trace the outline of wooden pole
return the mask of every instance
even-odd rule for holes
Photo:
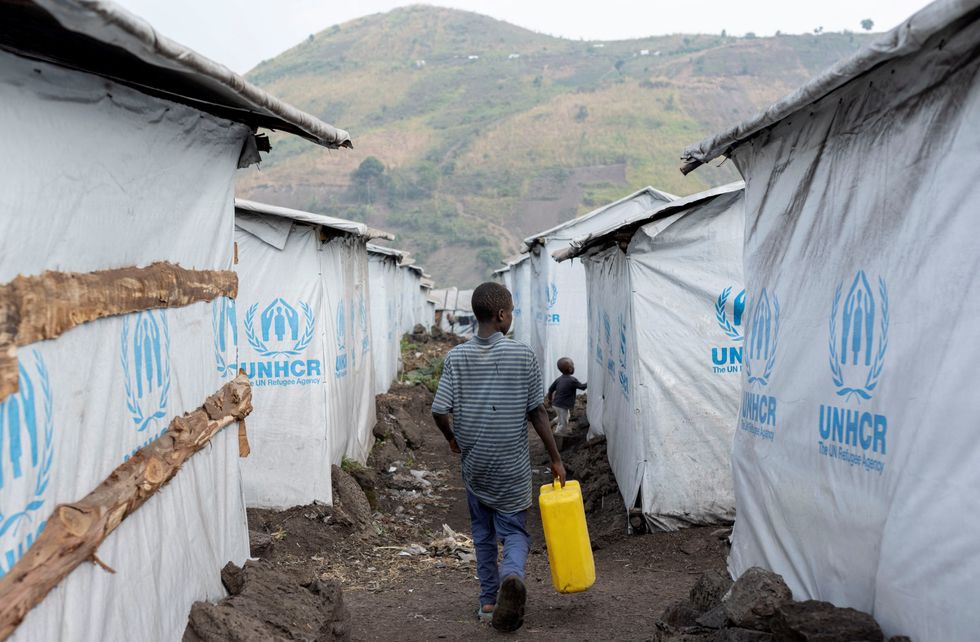
[[[247,376],[241,373],[205,401],[202,407],[172,420],[167,431],[159,439],[142,449],[118,467],[97,487],[78,502],[56,506],[45,528],[28,551],[0,581],[0,640],[6,639],[17,627],[29,611],[36,605],[64,578],[83,562],[91,561],[112,572],[95,554],[99,546],[114,529],[174,476],[185,461],[202,448],[221,429],[246,417],[252,411],[251,390]]]
[[[18,390],[18,371],[15,347],[55,338],[71,328],[96,319],[151,309],[183,307],[196,302],[212,300],[220,296],[236,297],[238,283],[235,271],[190,270],[168,262],[158,262],[146,267],[130,267],[86,273],[48,271],[36,276],[17,276],[13,281],[0,285],[0,402]]]

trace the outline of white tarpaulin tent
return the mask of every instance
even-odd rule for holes
[[[82,272],[173,262],[197,270],[231,270],[233,235],[233,178],[237,166],[257,157],[250,127],[262,125],[292,130],[308,125],[317,132],[338,131],[279,102],[236,77],[211,74],[220,67],[156,34],[151,27],[110,4],[63,1],[4,3],[0,10],[4,31],[0,64],[0,118],[5,124],[0,191],[0,283],[49,271]],[[223,339],[222,314],[227,298],[178,308],[149,310],[87,322],[54,339],[18,348],[19,390],[0,404],[0,574],[7,574],[44,528],[55,505],[79,501],[136,451],[157,438],[173,418],[198,407],[233,375],[220,362],[235,356]],[[93,563],[79,566],[25,616],[10,641],[175,640],[182,636],[192,602],[225,596],[218,571],[229,561],[243,563],[249,551],[235,426],[218,433],[205,448],[190,458],[176,477],[121,523],[98,549],[98,556],[115,570],[112,575]],[[153,96],[168,89],[163,77],[184,89],[167,100]],[[206,94],[209,103],[194,107],[184,104]],[[165,52],[145,48],[147,39],[165,47]],[[276,108],[262,111],[252,99],[265,101]],[[288,114],[304,116],[291,123]]]
[[[236,199],[236,237],[240,287],[236,308],[239,364],[252,381],[254,410],[248,421],[252,454],[243,464],[245,496],[248,506],[281,508],[318,501],[331,502],[330,466],[345,457],[365,461],[374,422],[374,379],[367,270],[366,240],[385,235],[353,221]]]
[[[512,330],[513,339],[529,344],[531,323],[528,307],[530,296],[530,254],[525,254],[506,260],[506,266],[495,271],[493,276],[511,291],[514,306]]]
[[[665,203],[594,232],[554,257],[563,261],[579,255],[585,267],[588,288],[590,376],[588,413],[591,433],[605,433],[608,443],[608,456],[627,509],[638,501],[651,528],[670,529],[731,519],[735,510],[729,461],[734,427],[731,420],[737,412],[742,352],[742,251],[744,214],[741,182]]]
[[[525,250],[530,253],[529,266],[529,300],[522,304],[522,310],[527,310],[530,321],[528,338],[524,339],[534,351],[546,380],[557,375],[557,359],[564,357],[572,358],[576,365],[576,376],[582,381],[587,381],[589,368],[585,337],[587,333],[587,317],[585,271],[578,259],[558,264],[551,255],[567,248],[572,240],[649,209],[660,203],[672,201],[675,197],[650,187],[646,187],[620,200],[575,219],[525,239]]]
[[[796,599],[821,599],[873,613],[887,635],[904,634],[915,640],[974,641],[980,628],[976,582],[980,569],[977,540],[980,529],[980,453],[976,428],[980,399],[974,390],[980,296],[977,204],[980,200],[980,2],[936,2],[753,120],[685,152],[689,167],[729,153],[746,179],[745,271],[748,300],[742,402],[733,455],[737,511],[730,567],[735,575],[756,564],[783,574]]]
[[[372,322],[372,336],[375,377],[375,394],[381,394],[387,392],[392,382],[397,378],[400,367],[400,341],[402,335],[398,327],[400,299],[399,289],[400,283],[398,266],[403,253],[394,249],[369,244],[367,248],[369,257],[370,303],[370,314]]]

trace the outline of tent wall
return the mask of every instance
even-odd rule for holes
[[[397,259],[383,254],[373,254],[369,253],[369,273],[371,302],[370,311],[372,323],[372,346],[375,374],[375,394],[386,393],[397,376],[400,363],[400,335],[397,330],[397,289],[396,279],[398,272]]]
[[[589,306],[588,345],[591,359],[589,405],[590,432],[606,434],[611,464],[627,508],[633,506],[639,492],[643,512],[652,528],[671,530],[692,524],[709,523],[733,517],[734,500],[729,462],[733,427],[731,420],[737,410],[741,355],[742,248],[744,212],[742,192],[736,190],[638,228],[625,252],[614,246],[585,259]]]
[[[0,120],[8,124],[0,166],[0,239],[0,282],[50,269],[79,272],[171,261],[195,269],[231,269],[233,177],[248,129],[175,104],[151,98],[109,81],[0,53]],[[0,532],[0,569],[6,573],[38,534],[56,503],[76,501],[96,487],[134,451],[157,437],[173,417],[198,407],[228,379],[215,355],[222,333],[213,331],[212,304],[198,303],[184,308],[143,312],[86,323],[53,340],[19,348],[20,391],[0,404],[0,509],[5,523]],[[98,555],[117,571],[110,575],[94,564],[79,566],[28,614],[10,640],[122,640],[134,637],[159,640],[180,639],[193,601],[225,596],[218,572],[229,560],[241,564],[249,554],[235,427],[222,431],[167,484],[107,538]]]
[[[320,269],[318,228],[275,217],[261,217],[267,223],[283,227],[287,235],[281,250],[240,227],[236,230],[239,262],[235,267],[239,277],[239,295],[231,320],[237,324],[239,366],[249,375],[253,388],[253,412],[247,422],[252,453],[243,463],[245,496],[248,506],[282,508],[319,501],[331,502],[330,465],[330,442],[336,426],[327,423],[325,396],[325,379],[330,373],[324,354],[324,295]]]
[[[531,319],[530,301],[531,297],[531,274],[530,261],[526,259],[513,265],[511,269],[512,277],[511,288],[514,304],[513,338],[517,340],[530,345],[532,324]]]
[[[320,246],[320,258],[322,281],[325,288],[325,335],[327,411],[331,435],[331,463],[340,464],[344,456],[361,462],[365,462],[373,441],[372,432],[376,416],[374,397],[375,382],[373,349],[370,330],[368,261],[365,241],[346,236],[333,238]]]
[[[638,346],[632,414],[643,440],[642,509],[652,527],[670,530],[684,526],[730,520],[734,515],[734,498],[730,462],[735,417],[738,409],[742,351],[744,193],[740,190],[716,197],[665,219],[640,227],[628,247],[629,281],[632,292],[632,346]],[[607,435],[619,426],[603,421]]]
[[[980,398],[975,391],[980,305],[980,254],[977,250],[977,204],[980,200],[980,57],[980,25],[976,10],[926,41],[902,29],[915,51],[862,75],[737,149],[734,158],[747,183],[745,258],[749,326],[742,406],[733,459],[738,510],[730,566],[736,574],[756,564],[782,573],[797,599],[815,598],[871,612],[889,635],[903,634],[917,640],[973,640],[980,629],[980,612],[974,606],[980,568],[975,542],[980,531],[980,445],[975,434]],[[929,8],[931,16],[963,5],[939,2]]]
[[[568,245],[563,241],[548,241],[543,248],[536,248],[528,262],[530,275],[529,300],[530,321],[529,344],[534,351],[546,381],[558,376],[557,361],[563,357],[570,357],[575,363],[577,379],[588,381],[590,368],[587,352],[587,318],[585,271],[580,260],[576,259],[559,263],[552,259],[551,252]]]

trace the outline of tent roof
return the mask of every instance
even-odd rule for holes
[[[265,215],[326,227],[342,233],[364,239],[381,238],[391,240],[395,237],[386,232],[371,228],[362,223],[309,212],[236,198],[235,203],[236,212]]]
[[[980,0],[936,0],[850,57],[839,62],[762,112],[724,132],[683,150],[681,171],[685,174],[721,156],[729,155],[733,149],[759,133],[886,62],[921,50],[930,38],[959,20],[980,11]]]
[[[14,54],[101,76],[132,87],[143,93],[185,104],[220,117],[258,127],[292,133],[329,148],[352,147],[350,135],[276,98],[227,68],[160,34],[146,21],[108,0],[0,0],[0,48]]]
[[[656,201],[670,202],[678,197],[649,186],[647,186],[619,200],[599,208],[580,217],[575,218],[536,234],[525,239],[523,243],[522,252],[526,253],[536,245],[543,244],[548,240],[554,238],[563,238],[570,239],[574,237],[573,228],[582,224],[589,220],[611,211],[644,195],[648,195]]]
[[[367,247],[368,252],[374,254],[383,255],[400,259],[404,256],[404,252],[396,249],[378,245],[368,242]]]
[[[620,221],[612,222],[603,228],[583,237],[574,239],[568,247],[554,252],[553,258],[559,262],[577,257],[596,247],[612,243],[620,232],[626,232],[631,236],[636,229],[654,220],[676,214],[693,206],[701,204],[722,195],[744,190],[744,182],[739,181],[675,200]]]

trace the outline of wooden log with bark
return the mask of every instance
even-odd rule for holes
[[[55,338],[71,328],[96,319],[151,309],[184,307],[196,302],[212,300],[220,296],[237,297],[237,275],[234,271],[190,270],[168,262],[158,262],[142,268],[130,267],[86,273],[48,271],[36,276],[19,276],[9,283],[0,284],[0,402],[18,390],[18,373],[16,347]]]
[[[251,389],[246,375],[241,373],[205,401],[202,407],[172,420],[167,430],[159,439],[142,449],[118,467],[94,490],[76,503],[56,505],[44,529],[27,552],[0,581],[0,640],[6,639],[34,606],[41,602],[56,585],[83,562],[91,561],[112,572],[96,555],[98,547],[120,523],[177,474],[184,462],[205,446],[218,431],[234,422],[243,420],[251,411]]]

